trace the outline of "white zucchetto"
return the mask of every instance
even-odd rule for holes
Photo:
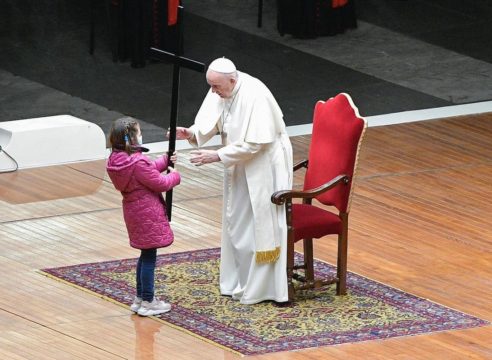
[[[216,59],[209,65],[208,70],[210,70],[218,73],[227,74],[233,73],[236,71],[236,67],[232,61],[224,57]]]

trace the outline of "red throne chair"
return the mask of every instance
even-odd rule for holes
[[[295,289],[311,289],[336,283],[336,295],[346,295],[348,232],[348,219],[354,178],[360,147],[367,124],[365,119],[360,116],[357,108],[348,94],[342,93],[324,102],[320,101],[315,105],[312,135],[308,159],[294,165],[294,171],[307,167],[302,191],[290,190],[276,191],[271,198],[272,203],[286,206],[286,218],[288,230],[287,249],[287,274],[290,302],[294,299]],[[330,279],[315,279],[313,264],[313,239],[323,238],[327,235],[338,235],[337,275]],[[294,243],[303,239],[304,259],[302,264],[294,264]],[[302,203],[293,203],[292,199],[302,199]],[[312,204],[316,198],[318,204]],[[301,284],[294,284],[294,279]]]

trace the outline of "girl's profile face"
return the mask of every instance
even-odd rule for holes
[[[141,130],[139,125],[137,123],[136,131],[137,129],[136,140],[137,144],[139,145],[143,145],[143,140]]]

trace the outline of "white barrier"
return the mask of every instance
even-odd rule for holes
[[[15,168],[15,163],[7,154],[11,156],[17,162],[19,169],[53,165],[82,161],[105,159],[106,155],[106,138],[104,133],[98,125],[69,115],[61,115],[47,117],[0,122],[0,145],[2,149],[0,153],[0,172]]]

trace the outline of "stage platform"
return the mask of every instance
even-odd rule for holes
[[[0,359],[120,359],[233,360],[241,357],[155,320],[134,315],[127,309],[82,290],[44,276],[36,271],[43,268],[137,257],[139,252],[129,247],[121,207],[121,195],[114,189],[105,172],[103,160],[95,162],[21,170],[15,173],[0,174],[0,267],[2,271],[0,305]],[[350,219],[348,268],[352,272],[491,322],[492,276],[492,202],[492,141],[492,113],[368,128],[362,148]],[[492,357],[492,325],[475,328],[317,348],[294,352],[270,354],[251,358],[267,360],[344,359],[486,359]],[[175,189],[172,226],[177,238],[172,246],[158,251],[165,253],[220,247],[222,192],[222,167],[218,163],[197,168],[189,163],[189,151],[181,150],[177,167],[183,177],[182,184]],[[316,257],[330,263],[336,262],[335,239],[323,238],[315,241]],[[292,136],[295,161],[306,158],[310,136]],[[295,186],[301,186],[302,171],[295,176]]]

